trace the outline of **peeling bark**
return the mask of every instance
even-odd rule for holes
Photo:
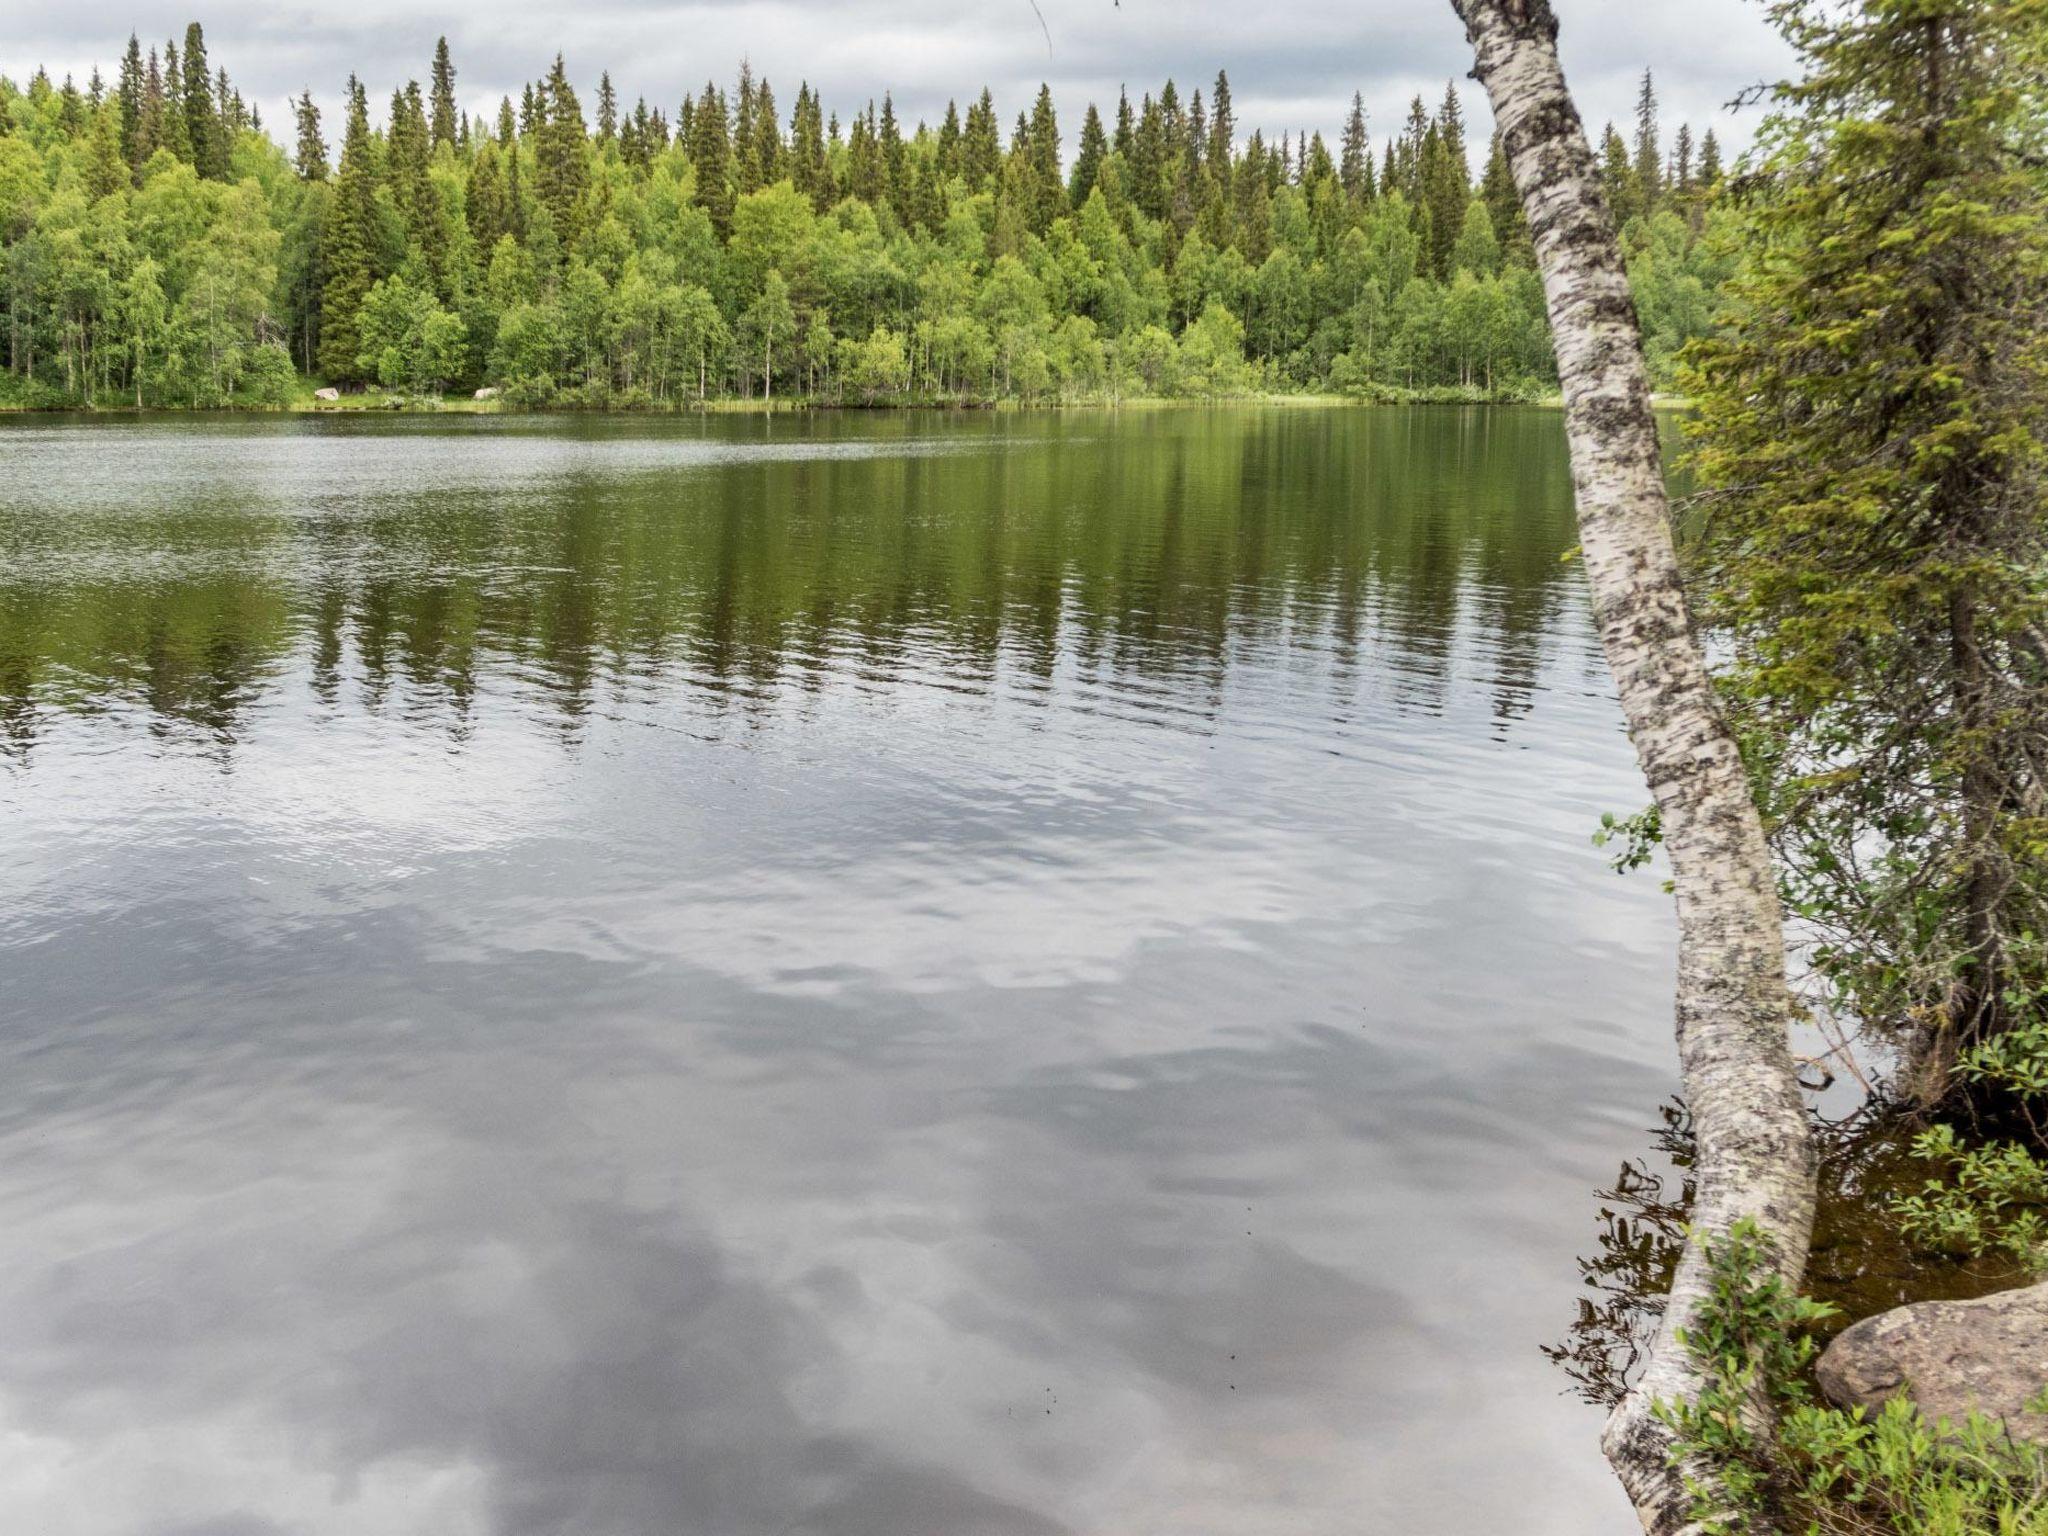
[[[1605,1427],[1603,1446],[1651,1536],[1695,1531],[1685,1477],[1713,1486],[1710,1468],[1671,1466],[1671,1437],[1651,1412],[1656,1401],[1691,1400],[1701,1382],[1677,1334],[1706,1294],[1703,1242],[1747,1217],[1766,1234],[1782,1275],[1796,1285],[1808,1253],[1814,1204],[1813,1150],[1787,1038],[1791,1006],[1774,870],[1735,740],[1722,717],[1681,586],[1639,326],[1610,211],[1556,52],[1557,21],[1548,0],[1452,0],[1475,51],[1476,75],[1488,92],[1536,248],[1560,367],[1583,553],[1602,641],[1642,770],[1660,808],[1680,919],[1676,1028],[1684,1090],[1699,1142],[1693,1227],[1644,1376]]]

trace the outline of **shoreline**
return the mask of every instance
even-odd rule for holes
[[[1400,407],[1522,407],[1562,411],[1562,397],[1447,396],[1420,391],[1413,398],[1307,394],[1246,395],[1200,399],[1150,396],[1032,403],[1019,402],[897,401],[859,404],[802,398],[772,401],[731,399],[658,406],[509,406],[500,400],[402,398],[367,394],[336,401],[298,399],[281,406],[246,405],[218,407],[106,405],[0,405],[0,418],[46,416],[138,417],[145,416],[483,416],[487,415],[623,417],[754,416],[817,414],[887,414],[916,411],[956,414],[1038,414],[1068,411],[1150,411],[1257,408],[1316,410]],[[1693,404],[1686,396],[1659,393],[1651,396],[1654,410],[1685,411]]]

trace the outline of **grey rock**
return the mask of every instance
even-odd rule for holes
[[[2048,1282],[1973,1300],[1916,1303],[1865,1319],[1842,1333],[1823,1353],[1816,1370],[1821,1389],[1837,1406],[1875,1409],[1894,1396],[1906,1395],[1926,1419],[1960,1421],[1972,1409],[2004,1421],[2012,1437],[2048,1445],[2048,1415],[2026,1410],[2048,1387]]]
[[[472,398],[477,401],[484,401],[497,399],[500,394],[499,389],[494,387],[477,388]]]
[[[338,389],[331,387],[324,387],[314,391],[314,398],[321,401],[339,401],[340,393]]]

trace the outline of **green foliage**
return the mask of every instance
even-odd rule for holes
[[[2036,1273],[2048,1267],[2048,1165],[2011,1141],[1966,1147],[1952,1127],[1942,1124],[1922,1132],[1913,1145],[1917,1155],[1945,1169],[1945,1177],[1929,1180],[1920,1192],[1895,1199],[1891,1208],[1910,1240],[1930,1251],[1974,1259],[1996,1254]]]
[[[1612,812],[1602,814],[1600,826],[1593,836],[1594,845],[1603,848],[1618,842],[1621,846],[1610,858],[1611,865],[1619,874],[1632,871],[1650,862],[1662,840],[1661,809],[1653,804],[1627,818],[1618,818]]]
[[[1693,1402],[1659,1403],[1656,1412],[1674,1435],[1674,1465],[1689,1469],[1696,1500],[1692,1513],[1707,1536],[1767,1531],[1913,1536],[2039,1536],[2048,1529],[2048,1451],[2010,1438],[2003,1426],[1973,1414],[1962,1424],[1928,1424],[1901,1398],[1875,1415],[1835,1409],[1817,1400],[1808,1381],[1817,1347],[1808,1330],[1832,1315],[1833,1309],[1796,1293],[1776,1270],[1763,1231],[1746,1221],[1707,1245],[1708,1293],[1680,1338],[1701,1373],[1701,1386]]]
[[[131,44],[116,93],[67,111],[56,88],[14,96],[0,150],[0,327],[9,400],[214,406],[243,398],[283,345],[300,369],[345,389],[376,384],[417,394],[491,384],[510,402],[663,407],[733,395],[855,404],[1213,398],[1263,391],[1458,400],[1538,398],[1556,389],[1542,290],[1502,154],[1475,188],[1457,92],[1415,113],[1390,179],[1376,180],[1361,101],[1336,156],[1322,142],[1244,135],[1220,75],[1204,120],[1171,83],[1117,113],[1085,112],[1072,168],[1064,167],[1057,105],[1045,89],[1007,135],[988,92],[937,131],[901,124],[886,93],[828,141],[825,107],[806,83],[785,120],[768,85],[745,69],[730,90],[709,82],[669,121],[643,101],[629,108],[601,78],[591,125],[562,58],[497,112],[496,133],[470,131],[445,40],[436,45],[426,79],[393,89],[380,126],[363,82],[348,81],[333,164],[311,94],[295,102],[288,146],[253,129],[225,77],[209,77],[208,42],[196,26],[160,60]],[[1716,266],[1689,206],[1630,232],[1654,358],[1666,358],[1709,323]],[[236,303],[194,305],[191,287],[236,243]]]
[[[1966,1141],[1952,1125],[1936,1124],[1916,1138],[1915,1153],[1942,1170],[1943,1176],[1929,1180],[1920,1191],[1893,1201],[1893,1209],[1909,1237],[1920,1246],[1941,1254],[1971,1258],[1999,1256],[2032,1273],[2048,1272],[2048,1163],[2017,1140],[1979,1137]],[[2048,1027],[2029,1019],[1964,1051],[1953,1067],[1953,1076],[1972,1091],[2009,1107],[2037,1145],[2048,1140]]]
[[[1688,390],[1699,400],[1697,549],[1705,614],[1733,644],[1725,688],[1782,861],[1788,905],[1813,940],[1812,963],[1839,1007],[1904,1040],[1936,1099],[1959,1084],[1948,1068],[1975,1044],[2042,1021],[2048,1002],[2048,815],[2041,796],[2048,731],[2048,180],[2040,150],[2048,109],[2048,10],[2037,0],[1865,0],[1846,8],[1783,0],[1772,11],[1807,63],[1803,80],[1780,88],[1755,171],[1715,242],[1739,258],[1723,329],[1691,351]]]

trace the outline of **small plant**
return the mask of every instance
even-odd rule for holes
[[[1712,1467],[1716,1487],[1697,1480],[1692,1515],[1707,1536],[1770,1530],[1812,1536],[2048,1536],[2048,1450],[2014,1440],[2003,1425],[1974,1414],[1962,1423],[1928,1424],[1904,1398],[1892,1401],[1876,1415],[1838,1410],[1816,1400],[1807,1378],[1817,1348],[1808,1330],[1835,1310],[1796,1293],[1769,1263],[1765,1236],[1747,1221],[1708,1245],[1709,1294],[1680,1338],[1702,1371],[1703,1384],[1695,1402],[1658,1404],[1657,1414],[1674,1432],[1674,1465]]]
[[[2048,1269],[2048,1166],[2015,1142],[2001,1142],[1966,1148],[1952,1127],[1942,1123],[1922,1132],[1914,1141],[1915,1154],[1945,1168],[1948,1177],[1928,1180],[1920,1192],[1895,1198],[1891,1205],[1909,1239],[1926,1249],[1955,1257],[1974,1258],[2002,1255],[2030,1273]]]
[[[1618,873],[1627,873],[1650,862],[1662,840],[1661,813],[1658,805],[1653,804],[1632,816],[1620,818],[1611,812],[1603,813],[1599,830],[1593,834],[1594,846],[1604,848],[1617,841],[1621,846],[1610,858],[1611,867]]]

